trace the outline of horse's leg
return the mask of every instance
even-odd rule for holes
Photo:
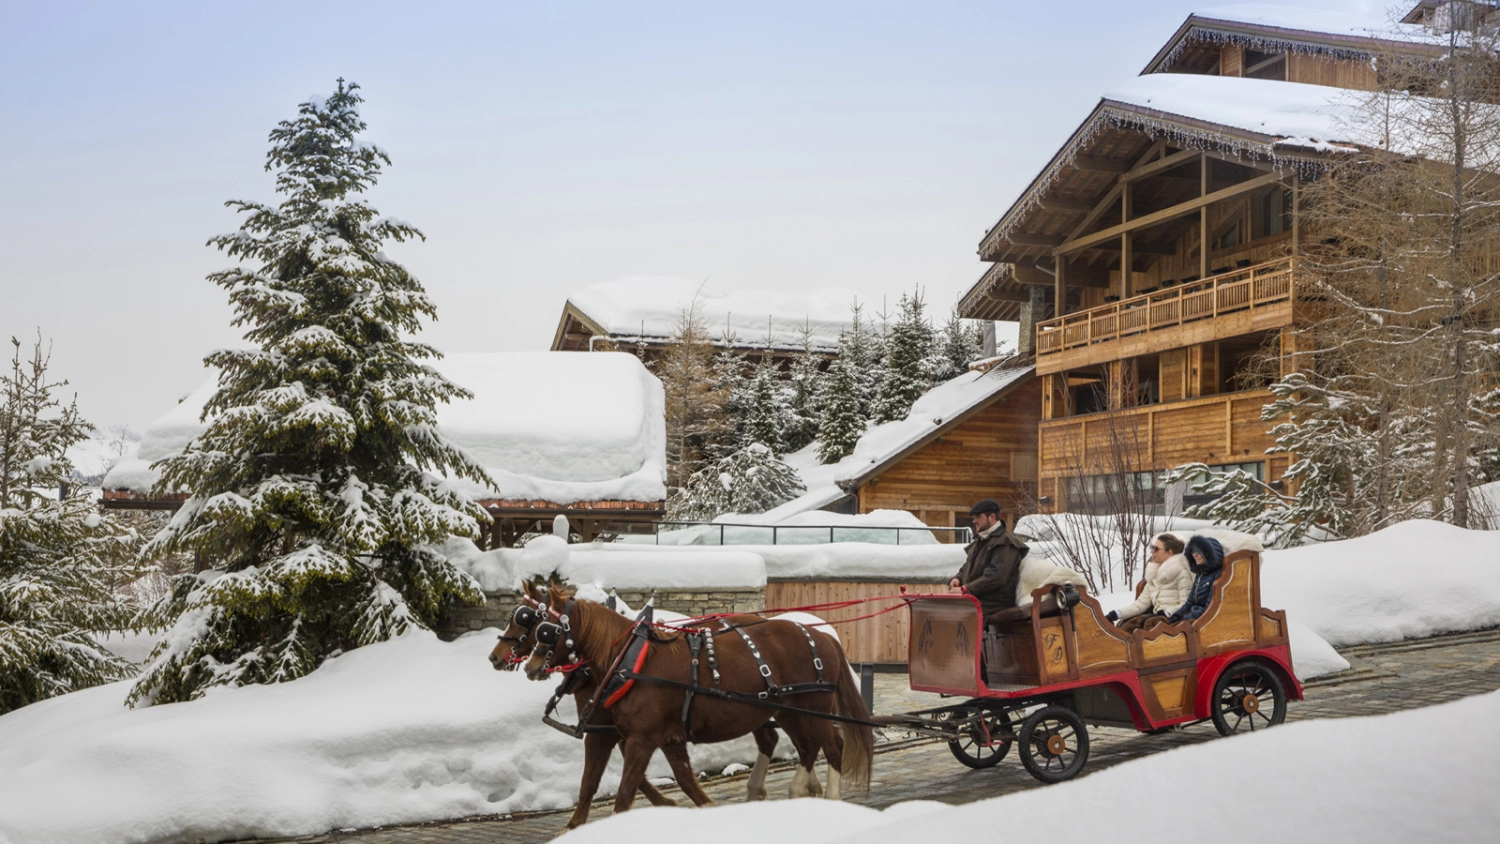
[[[798,765],[789,789],[789,798],[795,798],[809,796],[816,796],[822,793],[822,787],[813,774],[813,768],[818,754],[819,744],[810,734],[808,718],[798,717],[778,716],[778,721],[796,749],[798,756]]]
[[[614,813],[618,814],[628,810],[634,801],[636,793],[644,779],[647,766],[656,748],[646,741],[638,737],[626,737],[621,744],[622,754],[624,765],[620,784],[614,806]]]
[[[662,751],[669,763],[679,785],[696,806],[712,805],[712,801],[699,784],[685,745],[681,744],[671,744],[662,746]]]
[[[779,738],[776,728],[768,723],[755,730],[753,734],[758,748],[758,753],[747,784],[747,801],[766,800],[765,780],[772,755]]]
[[[843,747],[842,730],[831,722],[819,720],[816,725],[821,746],[828,765],[828,787],[825,795],[828,799],[841,800],[840,780],[843,764],[842,751]]]
[[[578,802],[566,828],[573,829],[587,822],[591,809],[591,805],[611,753],[619,741],[617,734],[610,732],[589,732],[584,736],[585,758],[584,774],[581,781]],[[659,806],[677,806],[676,801],[664,795],[648,781],[643,779],[639,791],[651,804]]]

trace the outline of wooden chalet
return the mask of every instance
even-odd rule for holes
[[[550,532],[553,519],[562,514],[584,542],[606,533],[647,529],[665,514],[665,425],[661,384],[634,356],[625,354],[569,355],[546,352],[449,355],[434,365],[445,377],[475,394],[472,399],[438,407],[438,427],[443,436],[482,465],[495,483],[491,486],[460,479],[449,480],[485,508],[494,520],[485,546],[508,546],[527,533]],[[137,457],[120,461],[104,478],[103,506],[114,509],[177,509],[186,496],[152,494],[158,475],[151,463],[180,452],[205,426],[199,419],[207,400],[217,391],[217,378],[211,379],[146,429]]]
[[[962,317],[1020,321],[1022,351],[1035,353],[1038,424],[1038,490],[1044,510],[1084,509],[1085,492],[1124,474],[1156,472],[1190,462],[1247,469],[1274,487],[1289,466],[1290,456],[1265,454],[1272,440],[1260,416],[1270,379],[1286,373],[1259,371],[1253,363],[1260,349],[1280,350],[1282,362],[1295,360],[1293,326],[1316,317],[1299,257],[1304,241],[1301,189],[1325,160],[1351,148],[1342,137],[1335,89],[1374,90],[1381,56],[1434,51],[1431,30],[1409,22],[1369,31],[1347,26],[1328,31],[1298,27],[1299,10],[1288,10],[1286,19],[1228,20],[1191,15],[1138,76],[1107,94],[982,240],[978,254],[991,265],[960,302]]]

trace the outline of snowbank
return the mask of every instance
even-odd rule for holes
[[[555,684],[530,682],[516,672],[494,672],[487,661],[495,630],[444,643],[427,634],[414,634],[342,655],[295,683],[221,690],[199,701],[132,710],[122,706],[129,682],[102,686],[34,704],[0,717],[0,841],[4,844],[111,844],[131,842],[217,841],[310,834],[338,829],[573,806],[582,769],[582,743],[540,724],[539,716]],[[692,748],[699,771],[754,762],[753,738]],[[618,753],[601,785],[600,795],[613,793],[619,778]],[[659,754],[648,773],[653,779],[672,776]],[[574,716],[570,697],[558,710],[566,720]],[[784,737],[777,750],[792,752]]]
[[[1335,646],[1399,640],[1500,625],[1500,538],[1493,532],[1461,529],[1441,522],[1418,520],[1401,523],[1366,537],[1267,552],[1263,555],[1262,580],[1263,601],[1268,607],[1287,610],[1288,618],[1308,627]]]
[[[1467,842],[1490,840],[1500,819],[1500,802],[1490,798],[1500,786],[1500,765],[1494,764],[1493,749],[1500,744],[1500,691],[1421,710],[1362,718],[1320,720],[1286,725],[1269,731],[1182,747],[1099,771],[1072,782],[953,807],[936,803],[898,804],[884,811],[814,799],[696,809],[642,809],[594,822],[558,839],[566,844],[613,844],[620,841],[692,839],[712,828],[715,844],[757,844],[772,829],[778,844],[909,844],[913,841],[969,839],[978,831],[1003,829],[1006,840],[1052,840],[1062,831],[1068,840],[1141,843],[1202,838],[1229,844],[1280,837],[1298,841]],[[1143,783],[1198,784],[1174,834],[1157,824],[1132,822],[1142,814]],[[1432,724],[1463,724],[1462,741],[1432,741]]]
[[[600,500],[658,501],[665,498],[665,428],[662,384],[634,356],[620,353],[518,352],[451,355],[432,365],[449,380],[471,391],[475,397],[438,407],[438,430],[486,468],[497,489],[458,479],[454,484],[475,498],[538,499],[564,504]],[[207,402],[217,390],[217,374],[146,429],[136,456],[121,460],[104,478],[104,488],[149,492],[159,475],[149,464],[182,451],[205,427],[199,419]]]
[[[683,312],[696,297],[711,343],[764,346],[769,332],[771,347],[784,350],[802,349],[804,330],[810,333],[811,346],[818,352],[836,351],[839,334],[848,327],[852,307],[859,295],[853,289],[825,288],[803,294],[736,287],[725,293],[708,289],[702,282],[672,277],[631,276],[590,286],[569,297],[569,302],[610,334],[626,340],[641,339],[660,342],[672,337]]]

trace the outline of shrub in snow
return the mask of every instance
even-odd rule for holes
[[[133,576],[133,534],[101,514],[88,488],[67,483],[73,467],[66,455],[68,447],[87,439],[93,427],[79,418],[75,402],[65,407],[51,394],[67,382],[51,382],[46,377],[47,360],[38,341],[29,360],[22,361],[19,341],[11,340],[16,348],[10,372],[0,378],[0,714],[49,697],[129,676],[134,668],[99,645],[94,635],[129,628],[132,614],[112,595],[113,586]]]
[[[669,503],[670,517],[676,519],[707,520],[729,512],[752,514],[764,512],[805,492],[805,487],[797,473],[783,462],[765,444],[753,443],[728,457],[720,460],[694,474],[680,494]]]
[[[221,369],[219,389],[203,411],[209,426],[178,455],[161,461],[157,494],[190,494],[170,524],[147,545],[146,554],[196,551],[212,570],[175,581],[172,594],[155,608],[155,622],[173,625],[129,696],[133,704],[195,699],[214,686],[285,681],[306,675],[332,654],[433,625],[453,603],[483,601],[478,585],[431,548],[453,535],[475,536],[486,514],[442,479],[444,472],[493,487],[484,470],[436,433],[435,405],[470,395],[419,361],[440,356],[433,348],[403,339],[436,313],[419,282],[381,251],[382,240],[402,242],[422,234],[403,222],[381,217],[360,195],[390,160],[383,150],[355,139],[361,129],[358,86],[340,81],[333,95],[301,104],[298,117],[272,130],[268,166],[276,168],[281,205],[229,202],[248,217],[238,232],[213,239],[212,244],[258,267],[226,269],[209,277],[228,293],[253,348],[216,351],[205,362]]]

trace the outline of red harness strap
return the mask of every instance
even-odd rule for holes
[[[632,677],[628,680],[604,702],[605,708],[610,708],[620,700],[633,686],[636,679]],[[631,668],[632,673],[639,673],[644,664],[651,644],[648,640],[642,639],[642,646]]]

